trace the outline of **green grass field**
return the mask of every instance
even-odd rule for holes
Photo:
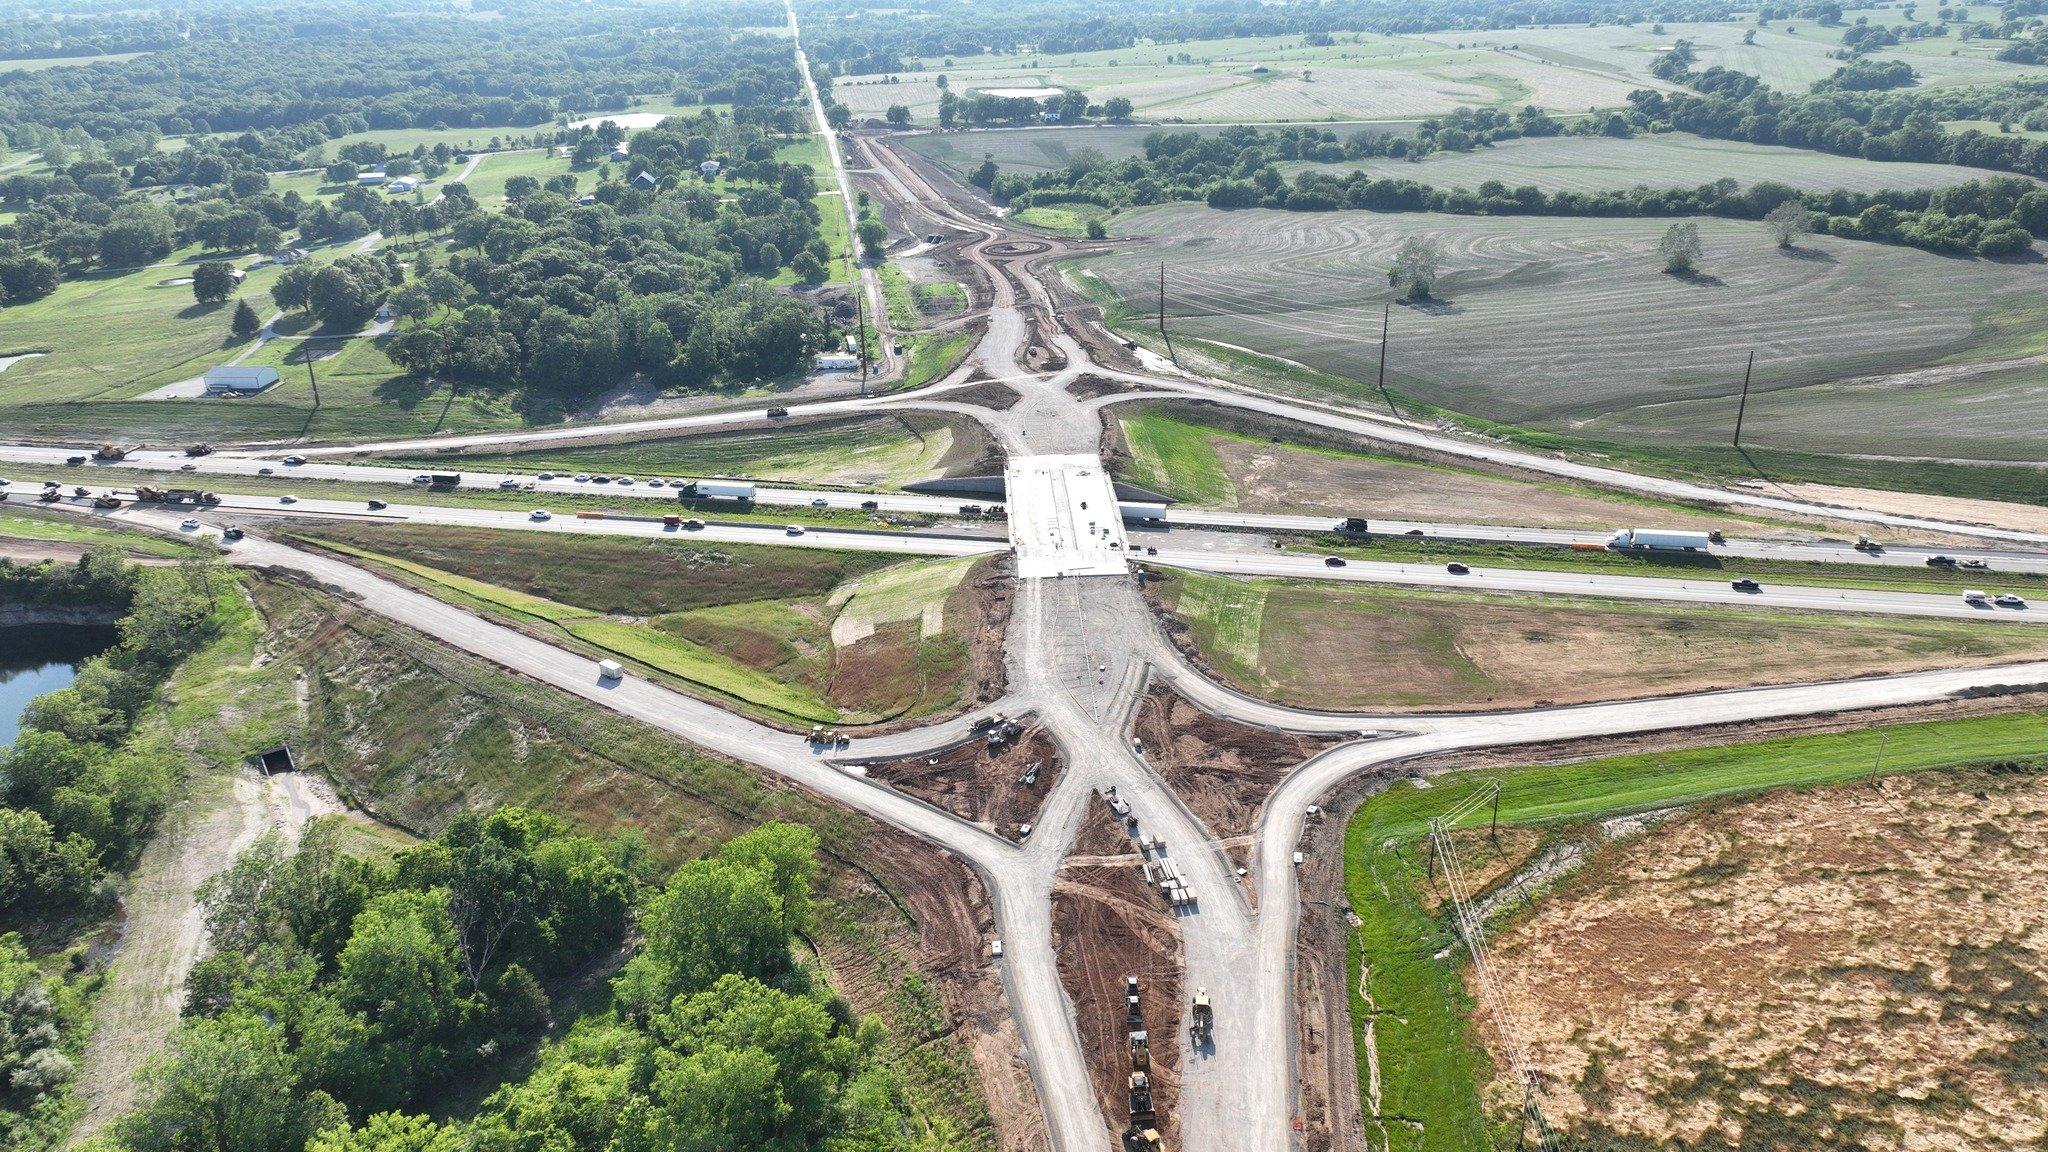
[[[1833,677],[1890,674],[1924,669],[2017,662],[2048,656],[2048,634],[2006,622],[1871,617],[1733,607],[1702,607],[1586,596],[1497,593],[1306,580],[1240,579],[1204,573],[1168,571],[1154,591],[1181,621],[1201,659],[1246,693],[1289,705],[1365,712],[1495,710],[1718,690],[1812,680],[1818,667]]]
[[[149,53],[141,52],[129,52],[92,55],[0,60],[0,74],[11,72],[33,72],[56,68],[120,62],[135,59]]]
[[[126,531],[38,512],[29,508],[0,508],[0,539],[24,540],[86,545],[110,545],[132,555],[176,559],[197,559],[209,552],[182,541],[139,531]]]
[[[1529,103],[1564,112],[1620,105],[1634,85],[1620,74],[1564,66],[1534,56],[1443,44],[1420,38],[1341,32],[1330,46],[1310,46],[1297,35],[1135,45],[1097,52],[984,56],[955,61],[925,60],[920,71],[845,78],[834,83],[834,96],[860,116],[879,116],[892,104],[904,104],[921,123],[936,119],[938,74],[945,73],[956,93],[1018,87],[1059,87],[1084,91],[1093,103],[1120,96],[1131,99],[1139,119],[1200,122],[1391,120],[1442,114],[1460,106],[1505,106]]]
[[[943,419],[911,415],[902,417],[882,416],[807,425],[797,429],[718,434],[584,446],[554,446],[526,453],[408,457],[393,461],[422,467],[458,465],[492,470],[622,473],[646,477],[748,477],[762,480],[888,488],[937,475],[962,434],[973,437],[979,433]]]
[[[1016,213],[1013,218],[1019,223],[1053,234],[1077,238],[1086,235],[1086,226],[1090,221],[1101,220],[1106,223],[1111,216],[1108,210],[1094,204],[1075,203],[1032,206]]]
[[[1119,418],[1119,426],[1131,454],[1129,477],[1135,483],[1181,501],[1207,506],[1224,506],[1233,502],[1234,487],[1215,451],[1215,437],[1229,434],[1157,412]]]
[[[1499,780],[1501,823],[1550,827],[1679,805],[1730,800],[1771,789],[1823,787],[1867,776],[1882,744],[1885,773],[1927,772],[1995,762],[2048,760],[2048,713],[2032,712],[1984,718],[1868,728],[1862,731],[1437,778],[1427,790],[1399,782],[1364,803],[1346,828],[1344,882],[1350,906],[1362,921],[1350,940],[1351,1012],[1363,1079],[1370,1020],[1380,1077],[1381,1113],[1388,1152],[1460,1152],[1494,1145],[1476,1092],[1490,1066],[1469,1028],[1474,1008],[1462,984],[1463,951],[1443,913],[1429,910],[1424,837],[1428,820],[1456,806],[1486,780]],[[1483,823],[1490,813],[1482,809],[1466,826]]]
[[[1808,237],[1794,254],[1778,251],[1759,225],[1703,218],[1701,276],[1687,281],[1665,274],[1653,251],[1667,220],[1459,217],[1424,214],[1228,212],[1177,204],[1123,213],[1117,231],[1139,238],[1121,252],[1086,264],[1112,288],[1142,300],[1153,294],[1158,263],[1169,265],[1170,329],[1297,363],[1350,386],[1312,379],[1294,386],[1378,405],[1367,383],[1377,369],[1381,307],[1392,298],[1383,270],[1405,238],[1433,235],[1446,247],[1435,305],[1395,308],[1389,386],[1425,404],[1491,422],[1658,450],[1706,448],[1726,441],[1742,379],[1742,349],[1760,349],[1744,442],[1757,448],[1825,455],[1912,456],[2032,464],[2048,455],[2048,392],[2034,384],[2036,365],[2000,362],[2001,345],[2035,341],[2048,320],[2038,301],[2039,265],[1953,259],[1903,247]]]
[[[1682,132],[1624,138],[1566,136],[1512,140],[1471,152],[1437,152],[1420,161],[1380,158],[1351,163],[1282,165],[1287,172],[1311,170],[1344,174],[1357,168],[1376,178],[1408,179],[1438,187],[1474,189],[1493,179],[1513,189],[1531,184],[1549,193],[1564,191],[1586,193],[1627,190],[1634,187],[1689,188],[1732,177],[1745,184],[1772,180],[1809,192],[1939,188],[1983,178],[1985,171],[1952,165],[1872,161],[1805,150],[1699,138]]]
[[[587,190],[596,184],[595,170],[578,171],[572,168],[570,160],[543,151],[498,152],[484,157],[465,183],[476,200],[487,208],[502,207],[506,183],[515,176],[530,176],[543,182],[555,176],[566,174],[577,176],[580,190]],[[451,169],[450,178],[459,173],[459,169]]]
[[[384,566],[465,607],[546,627],[635,666],[782,722],[862,723],[946,707],[959,697],[965,647],[957,635],[967,621],[947,628],[948,603],[976,561],[924,561],[877,554],[825,553],[741,546],[529,538],[511,540],[490,531],[422,532],[400,527],[321,525],[292,532],[300,539]]]

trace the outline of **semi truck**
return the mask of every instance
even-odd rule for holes
[[[1122,517],[1126,520],[1148,523],[1158,522],[1164,519],[1168,508],[1163,504],[1157,503],[1120,501],[1119,505]]]
[[[1625,528],[1615,532],[1608,540],[1607,548],[1619,551],[1705,551],[1712,545],[1710,533],[1691,531],[1639,528]]]
[[[685,489],[685,495],[703,499],[728,499],[740,502],[752,502],[756,497],[756,485],[750,482],[701,480]]]

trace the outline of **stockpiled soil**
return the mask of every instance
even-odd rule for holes
[[[2048,456],[2048,385],[2040,359],[2048,272],[2040,265],[1942,257],[1912,248],[1808,236],[1793,252],[1779,251],[1758,223],[1697,219],[1705,251],[1696,277],[1666,275],[1655,248],[1670,220],[1235,211],[1172,204],[1119,215],[1115,231],[1137,238],[1121,251],[1085,266],[1127,299],[1151,300],[1160,261],[1168,266],[1169,324],[1183,347],[1205,339],[1282,358],[1341,379],[1293,369],[1303,389],[1343,390],[1365,403],[1378,362],[1381,310],[1393,297],[1385,272],[1405,238],[1434,236],[1445,248],[1435,302],[1394,308],[1389,385],[1418,400],[1481,418],[1662,449],[1726,443],[1749,349],[1760,353],[1744,442],[1776,449],[2028,461]]]

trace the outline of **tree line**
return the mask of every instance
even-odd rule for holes
[[[836,76],[903,71],[920,58],[964,58],[1031,51],[1051,55],[1130,48],[1138,44],[1289,35],[1327,36],[1339,32],[1413,33],[1462,29],[1480,30],[1551,24],[1723,20],[1740,9],[1721,0],[1656,0],[1648,4],[1603,0],[1330,0],[1312,4],[1272,4],[1251,0],[1209,0],[1196,4],[1171,4],[1156,0],[1109,0],[1079,9],[1061,0],[979,0],[958,4],[880,8],[853,0],[806,4],[805,46],[814,59]]]
[[[353,0],[345,6],[298,0],[274,5],[208,4],[192,38],[133,59],[72,67],[0,73],[0,137],[11,141],[30,128],[77,129],[104,140],[145,125],[168,135],[286,128],[335,116],[361,116],[369,128],[531,126],[563,114],[622,108],[644,93],[673,93],[684,101],[751,103],[790,94],[787,40],[741,29],[780,24],[781,8],[765,0],[608,6],[559,5],[538,0],[511,0],[494,6],[494,19],[391,0]]]
[[[203,565],[145,569],[127,565],[112,548],[95,548],[71,565],[16,566],[0,560],[0,601],[113,609],[121,613],[114,647],[84,662],[71,685],[31,700],[11,748],[0,749],[0,1107],[0,1142],[11,1148],[44,1147],[63,1134],[74,1067],[71,1062],[88,990],[79,965],[45,967],[22,938],[35,939],[38,952],[58,948],[113,907],[112,878],[128,869],[173,797],[182,773],[173,757],[136,733],[136,724],[176,667],[216,635],[226,577]]]
[[[115,1146],[133,1152],[474,1152],[778,1149],[836,1152],[910,1152],[919,1145],[899,1082],[879,1058],[880,1024],[857,1017],[791,951],[812,925],[817,837],[798,825],[764,824],[678,869],[643,899],[640,881],[649,868],[635,838],[596,841],[541,813],[514,808],[460,816],[437,836],[385,863],[348,855],[332,822],[315,822],[295,853],[274,837],[260,842],[203,889],[202,904],[214,951],[193,973],[184,1020],[167,1053],[146,1067],[142,1106],[116,1128]],[[622,952],[637,911],[637,946],[610,985],[610,1007],[588,1014],[527,1060],[522,1055],[552,1019],[574,979]],[[434,1121],[423,1114],[453,1080],[507,1078],[467,1120]]]

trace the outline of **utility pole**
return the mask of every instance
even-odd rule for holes
[[[1733,446],[1739,449],[1741,435],[1747,400],[1749,394],[1754,361],[1753,349],[1749,354],[1738,409],[1734,432]]]
[[[309,340],[302,344],[302,353],[308,371],[309,383],[312,392],[314,409],[317,410],[321,405],[314,365],[315,356],[313,342]]]
[[[859,357],[861,372],[860,395],[866,397],[868,382],[867,330],[865,323],[864,294],[864,285],[857,280],[856,285],[856,301],[860,332],[859,343]]]
[[[1884,749],[1888,736],[1887,732],[1880,730],[1878,746],[1871,771],[1867,781],[1875,788],[1878,783]]]
[[[1391,303],[1384,305],[1381,345],[1379,359],[1377,387],[1387,404],[1391,414],[1397,419],[1401,419],[1400,414],[1386,387],[1385,379],[1388,340],[1390,324]]]
[[[1166,327],[1166,299],[1164,262],[1160,262],[1158,274],[1158,314],[1157,318],[1159,334],[1166,346],[1170,359],[1177,363],[1177,355],[1174,351]]]

